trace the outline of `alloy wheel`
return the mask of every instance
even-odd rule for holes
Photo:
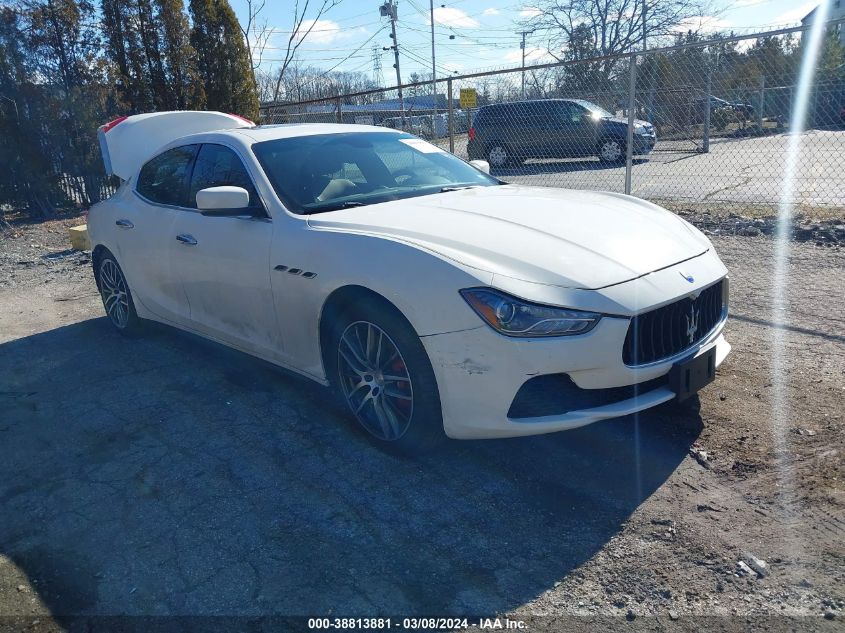
[[[410,374],[406,362],[397,346],[387,333],[375,324],[365,321],[356,321],[345,328],[338,345],[338,364],[340,381],[348,406],[365,429],[377,438],[387,441],[397,441],[408,431],[413,414],[413,391]]]
[[[489,163],[493,166],[500,167],[506,164],[508,157],[507,152],[504,147],[497,145],[491,148],[488,153],[488,157]]]
[[[622,148],[619,142],[614,140],[603,141],[600,150],[600,155],[603,160],[610,162],[619,160],[622,155]]]
[[[127,284],[121,271],[115,262],[111,259],[105,259],[100,266],[100,291],[106,313],[116,327],[123,329],[127,327],[129,316],[129,300]]]

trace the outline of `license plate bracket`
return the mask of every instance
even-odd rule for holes
[[[670,369],[669,378],[669,387],[675,392],[677,401],[683,401],[694,395],[701,389],[715,379],[716,367],[716,351],[715,346],[703,354],[677,363]]]

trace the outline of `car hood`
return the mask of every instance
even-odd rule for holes
[[[620,194],[509,185],[469,189],[357,207],[310,216],[307,221],[315,229],[348,231],[372,234],[411,243],[473,268],[522,280],[573,288],[596,289],[620,283],[703,254],[710,248],[709,241],[698,231],[674,214],[643,200]]]
[[[603,121],[621,126],[627,126],[628,122],[628,117],[611,116],[613,117],[605,117],[602,119]],[[636,119],[634,121],[635,128],[637,126],[648,126],[653,125],[647,121]]]

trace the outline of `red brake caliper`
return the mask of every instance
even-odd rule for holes
[[[396,372],[397,375],[401,375],[401,373],[406,373],[406,368],[404,363],[401,358],[397,357],[390,365],[392,371]],[[403,410],[409,409],[411,405],[411,400],[398,399],[393,399],[394,404]],[[410,394],[410,383],[401,381],[395,383],[398,390],[403,393]]]

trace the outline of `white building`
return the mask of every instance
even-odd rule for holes
[[[835,20],[845,18],[845,0],[829,0],[831,5],[828,12],[828,20]],[[801,20],[802,25],[811,25],[818,10],[818,5]],[[845,24],[841,23],[835,26],[839,34],[840,40],[845,47]]]

